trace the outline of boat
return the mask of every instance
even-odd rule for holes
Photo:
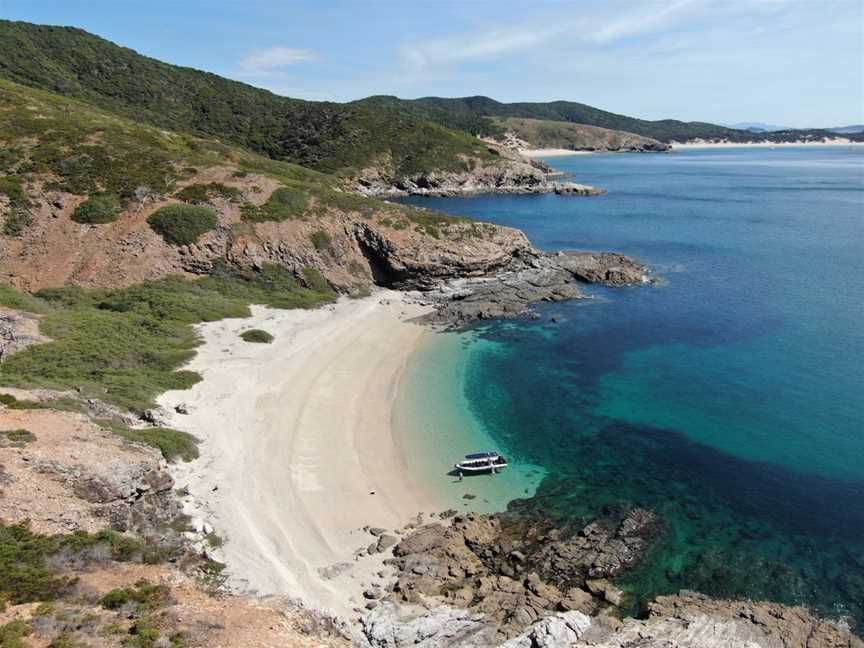
[[[502,456],[494,452],[480,452],[482,453],[467,454],[463,460],[455,464],[455,468],[461,476],[463,474],[470,474],[495,473],[508,466],[507,460]]]

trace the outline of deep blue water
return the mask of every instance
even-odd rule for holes
[[[642,258],[663,281],[658,286],[620,289],[586,288],[595,298],[542,307],[542,320],[499,322],[483,327],[481,337],[498,342],[495,352],[473,354],[466,387],[469,406],[505,450],[550,471],[531,503],[575,519],[623,505],[644,505],[662,514],[665,531],[645,564],[622,581],[638,597],[690,588],[725,596],[746,596],[809,604],[824,612],[864,617],[864,149],[811,149],[694,151],[667,155],[595,155],[553,159],[551,163],[577,180],[609,189],[603,197],[497,196],[451,199],[410,199],[415,204],[521,228],[540,249],[618,250]]]

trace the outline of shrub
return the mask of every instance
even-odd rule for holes
[[[239,335],[244,341],[252,343],[269,343],[273,341],[273,336],[268,332],[258,329],[252,329],[243,332]]]
[[[237,199],[241,194],[239,189],[219,183],[213,182],[214,183],[202,184],[198,183],[189,185],[176,193],[175,197],[185,202],[195,203],[204,202],[213,197],[221,197],[227,200]]]
[[[33,630],[30,624],[22,620],[15,620],[0,626],[0,648],[26,648],[26,644],[21,639],[32,634]]]
[[[178,458],[186,462],[191,461],[199,456],[197,445],[198,441],[194,436],[188,433],[168,428],[157,427],[137,429],[129,427],[115,421],[101,420],[96,423],[130,441],[151,446],[159,450],[165,460],[170,462]]]
[[[0,442],[5,438],[8,442],[10,444],[16,447],[22,447],[28,443],[35,441],[36,437],[30,431],[23,429],[10,430],[0,431]]]
[[[81,641],[76,640],[73,635],[66,630],[55,637],[48,646],[48,648],[89,648],[88,644]]]
[[[310,236],[310,240],[316,250],[320,251],[329,248],[332,239],[327,231],[319,230],[314,232]]]
[[[143,579],[135,583],[134,587],[128,588],[115,588],[102,597],[99,602],[102,607],[111,610],[117,610],[133,604],[137,612],[145,612],[157,609],[166,605],[169,599],[169,589],[163,585],[155,585]]]
[[[120,214],[120,200],[115,196],[108,194],[105,195],[93,196],[77,207],[72,216],[72,220],[79,223],[86,224],[103,224],[116,221]]]
[[[202,206],[188,205],[168,205],[157,210],[148,218],[148,222],[153,230],[160,235],[168,243],[174,245],[187,245],[194,244],[205,233],[215,228],[218,222],[216,215],[211,209]]]
[[[282,221],[299,218],[303,216],[308,206],[309,200],[308,194],[304,191],[297,189],[285,187],[281,187],[274,190],[267,202],[259,208],[251,206],[244,210],[242,219],[252,221]]]

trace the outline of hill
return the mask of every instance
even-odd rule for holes
[[[17,83],[89,102],[105,109],[167,129],[217,137],[275,159],[296,163],[325,172],[352,176],[375,161],[385,158],[392,164],[394,174],[401,177],[423,171],[465,169],[472,159],[487,163],[495,159],[486,146],[467,133],[402,112],[337,103],[304,101],[282,97],[267,91],[201,71],[160,62],[76,28],[46,26],[0,20],[0,77]]]
[[[524,237],[509,230],[355,195],[342,190],[339,179],[297,165],[273,160],[221,142],[170,131],[125,119],[78,101],[0,80],[0,280],[29,290],[71,284],[95,287],[125,286],[171,274],[209,275],[227,264],[239,271],[259,270],[269,263],[284,268],[303,285],[310,267],[323,276],[329,284],[347,292],[362,290],[372,282],[410,281],[415,273],[445,273],[451,261],[467,268],[503,260],[511,246],[525,245]]]
[[[669,149],[669,145],[656,140],[631,133],[567,122],[519,118],[497,118],[492,118],[493,123],[507,134],[505,137],[515,138],[524,142],[531,148],[557,148],[580,151],[664,151]]]
[[[411,100],[377,96],[361,100],[355,105],[378,106],[394,109],[401,107],[406,114],[421,115],[428,119],[456,124],[478,135],[500,135],[500,127],[491,117],[504,117],[568,122],[637,134],[666,143],[699,140],[741,142],[752,141],[755,133],[703,122],[686,122],[670,119],[652,121],[635,118],[606,111],[584,104],[569,101],[504,103],[482,96],[455,98],[427,97]],[[814,139],[831,138],[836,135],[826,129],[810,130],[787,130],[775,133],[759,133],[760,140],[781,142]]]

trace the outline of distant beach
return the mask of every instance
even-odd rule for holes
[[[803,146],[812,147],[839,146],[858,146],[864,144],[864,142],[853,141],[846,138],[838,138],[828,141],[768,142],[763,141],[755,142],[706,142],[696,141],[684,143],[671,142],[672,150],[704,149],[717,148],[717,149],[738,148],[778,148],[799,147]]]
[[[536,157],[555,157],[577,155],[589,155],[595,152],[593,151],[579,151],[567,149],[555,148],[545,148],[541,149],[519,149],[519,153],[527,157],[533,158]]]

